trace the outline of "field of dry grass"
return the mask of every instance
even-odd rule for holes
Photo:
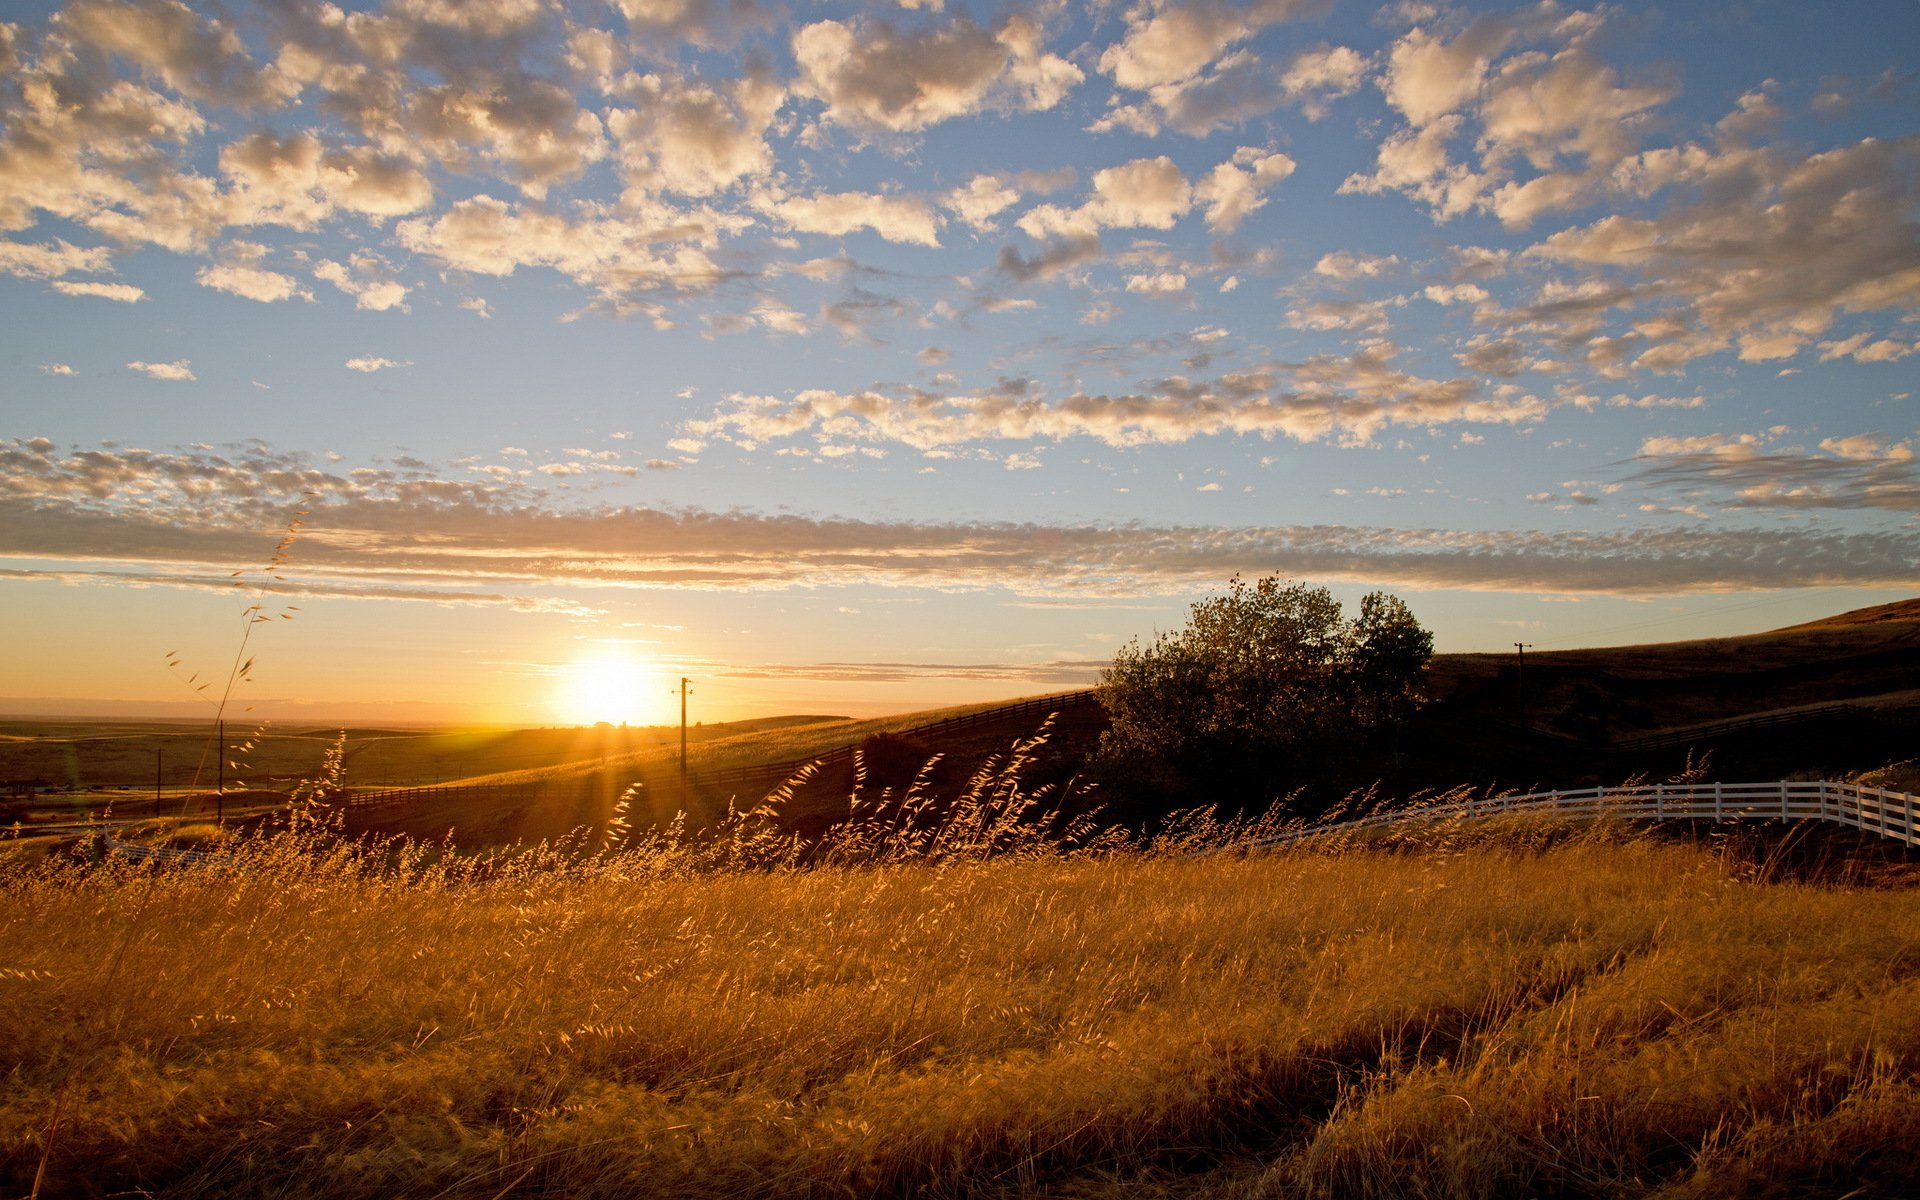
[[[897,839],[803,870],[742,829],[727,852],[664,840],[586,859],[533,854],[496,869],[284,839],[246,848],[223,867],[168,870],[122,864],[15,866],[0,881],[0,1037],[9,1058],[0,1109],[0,1188],[27,1190],[59,1109],[43,1195],[521,1196],[1528,1196],[1913,1195],[1920,1178],[1920,888],[1800,879],[1709,843],[1518,826],[1394,847],[1193,855],[1231,832],[1064,852],[1016,835],[996,855]]]

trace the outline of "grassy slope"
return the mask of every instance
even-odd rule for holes
[[[101,871],[0,877],[0,1039],[12,1049],[0,1114],[0,1188],[25,1190],[60,1081],[72,1076],[48,1194],[570,1196],[1078,1195],[1405,1196],[1913,1194],[1920,1172],[1920,887],[1869,888],[1773,879],[1736,854],[1603,832],[1555,841],[1514,833],[1439,848],[1199,858],[1135,853],[788,871],[679,872],[657,853],[589,869],[528,870],[482,884],[352,869],[280,849],[234,871]]]

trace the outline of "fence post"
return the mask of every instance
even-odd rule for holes
[[[1655,812],[1656,820],[1665,820],[1664,789],[1664,784],[1656,784],[1654,797],[1655,803]]]
[[[1714,814],[1716,822],[1722,821],[1724,812],[1723,795],[1723,786],[1721,782],[1716,781],[1714,788]]]

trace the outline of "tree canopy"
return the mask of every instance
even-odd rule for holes
[[[1413,713],[1433,638],[1398,598],[1377,591],[1364,597],[1354,618],[1345,620],[1341,604],[1325,588],[1268,577],[1250,584],[1235,576],[1226,593],[1195,603],[1187,627],[1126,645],[1102,675],[1097,692],[1111,722],[1096,759],[1108,779],[1175,793],[1201,791],[1230,792],[1223,800],[1267,799],[1317,777],[1335,758],[1379,743]]]

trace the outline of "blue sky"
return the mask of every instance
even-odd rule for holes
[[[254,691],[263,710],[531,720],[665,716],[665,680],[692,674],[710,714],[883,710],[1078,685],[1126,638],[1169,626],[1237,571],[1401,593],[1449,649],[1566,646],[1747,631],[1912,594],[1920,583],[1914,380],[1920,309],[1920,14],[1912,3],[1461,7],[1429,4],[765,5],[745,0],[395,0],[385,5],[17,4],[0,40],[0,512],[0,616],[22,639],[9,707],[156,706],[183,698],[159,651],[220,663],[239,607],[230,572],[260,564],[296,508],[311,513],[279,587],[301,616],[265,630]],[[631,681],[632,706],[590,697],[582,676]]]

